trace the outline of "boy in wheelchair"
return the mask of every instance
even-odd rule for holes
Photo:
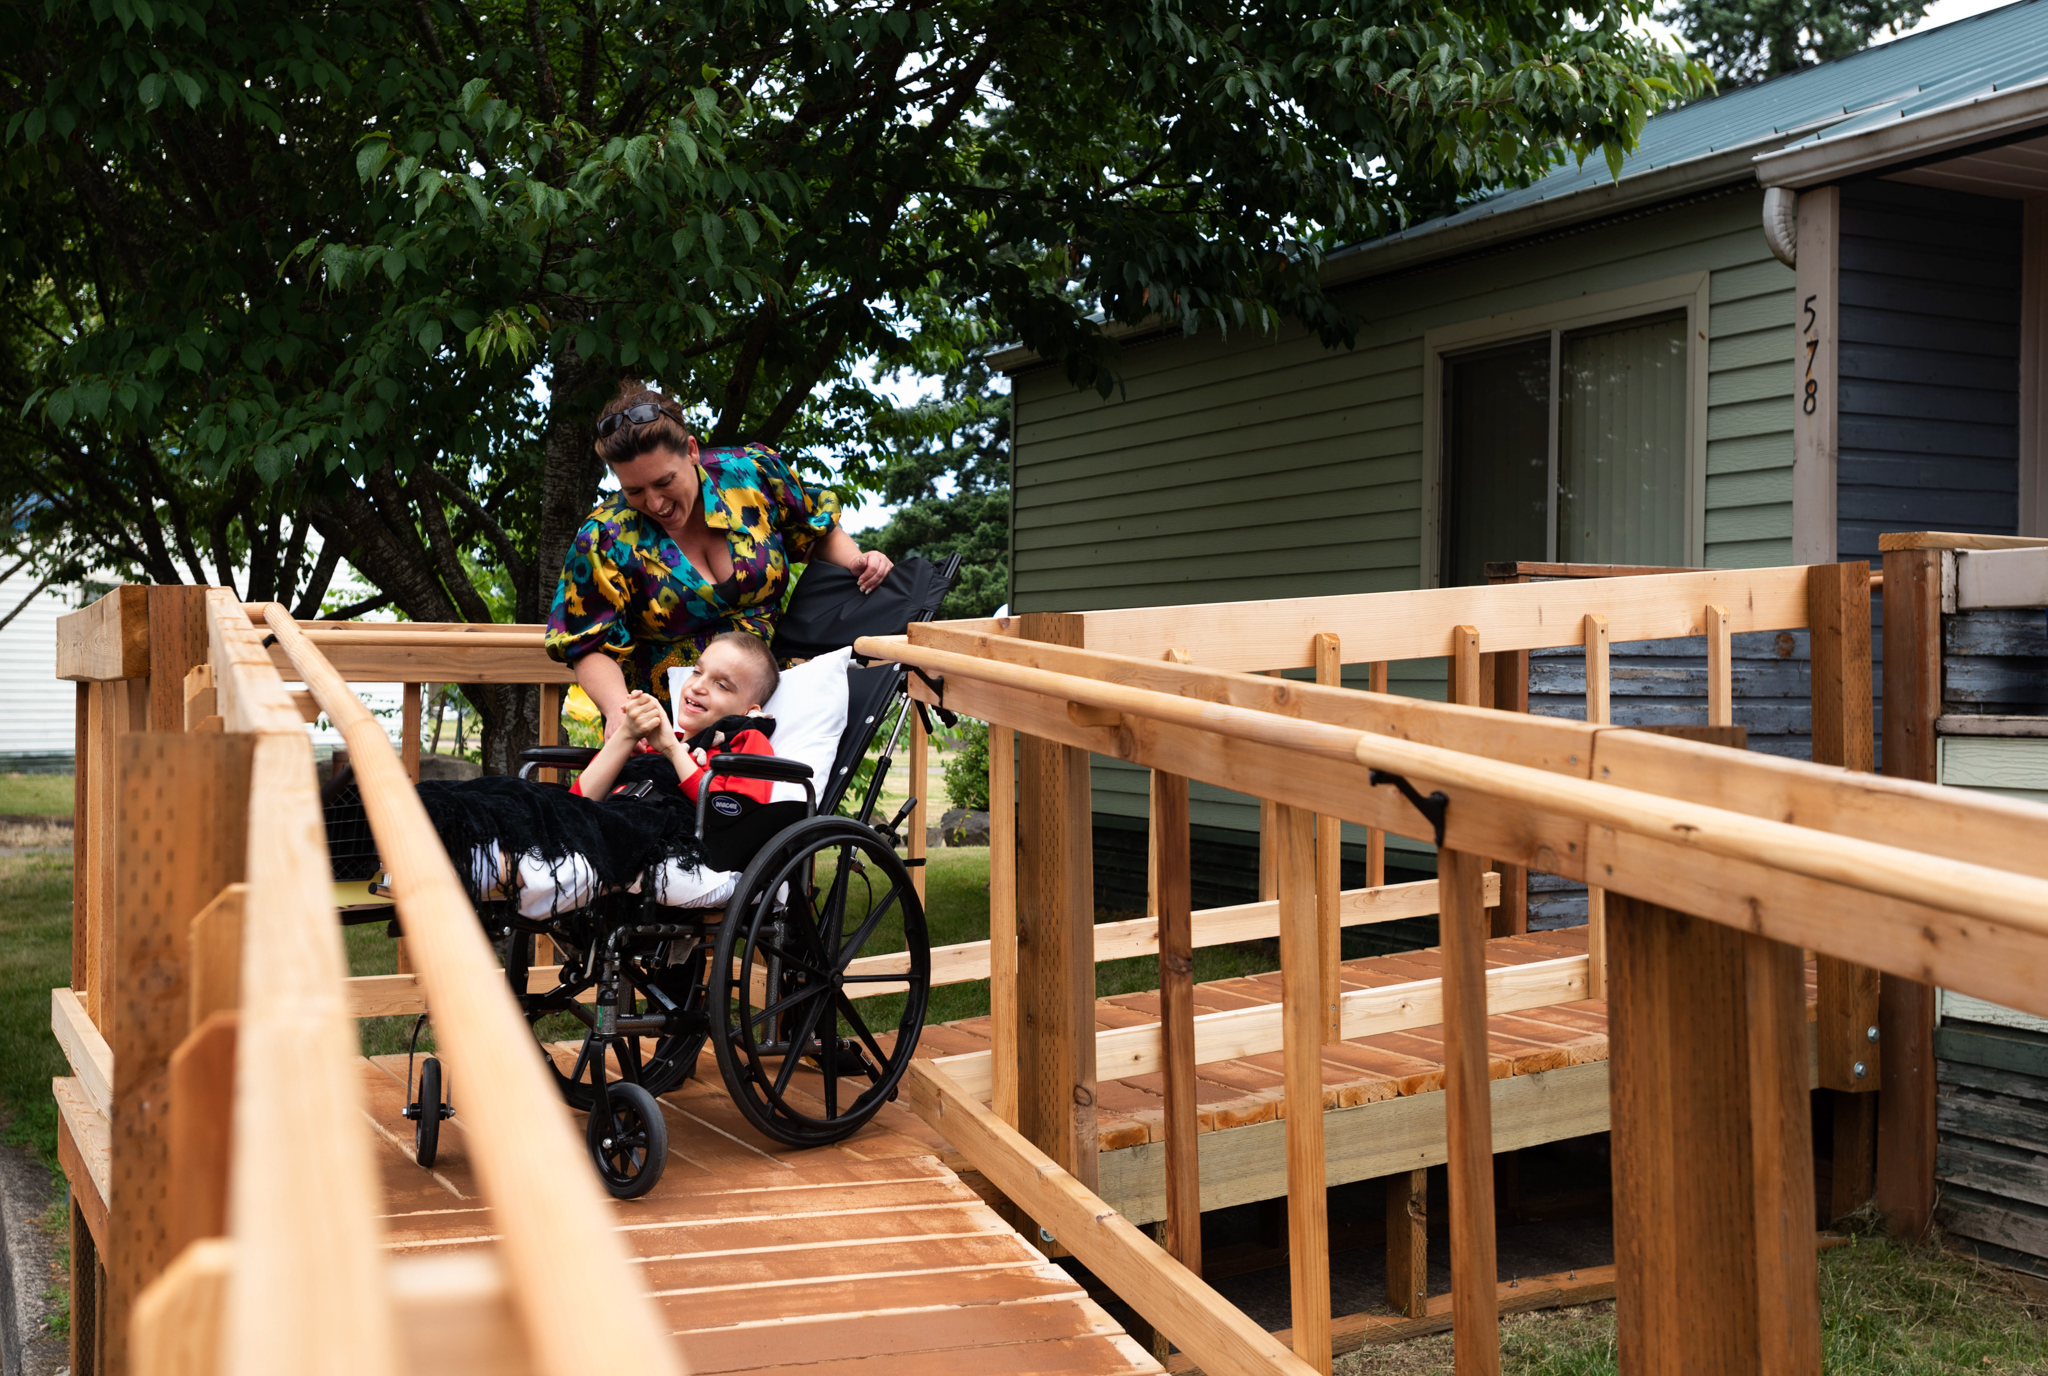
[[[891,577],[906,584],[895,602],[835,586],[828,567],[809,570],[779,629],[774,653],[808,661],[774,678],[774,658],[751,637],[715,640],[677,692],[675,725],[651,696],[631,701],[602,750],[544,746],[521,754],[528,767],[581,770],[576,789],[492,776],[458,785],[421,784],[419,795],[505,960],[505,973],[564,1101],[586,1114],[587,1144],[604,1185],[620,1199],[643,1195],[660,1177],[668,1150],[662,1096],[694,1074],[707,1041],[735,1107],[763,1136],[792,1147],[831,1144],[858,1130],[890,1099],[918,1046],[932,971],[921,894],[898,848],[911,799],[886,823],[875,816],[892,760],[913,708],[900,664],[854,665],[850,642],[931,617],[958,567],[956,555],[941,568],[906,560]],[[406,1112],[419,1123],[421,1164],[431,1163],[442,1086],[422,1068],[420,1097]],[[856,769],[880,740],[872,771]]]
[[[731,630],[711,640],[679,689],[677,700],[682,719],[674,729],[656,697],[635,690],[624,703],[622,728],[612,735],[571,786],[571,793],[600,800],[619,788],[671,791],[694,803],[705,784],[767,803],[771,788],[768,780],[725,778],[708,781],[710,757],[716,754],[772,755],[773,719],[759,715],[780,684],[780,672],[766,643],[749,633]],[[667,770],[641,768],[633,781],[619,784],[622,771],[636,760],[654,754],[667,764]]]

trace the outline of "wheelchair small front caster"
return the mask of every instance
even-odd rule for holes
[[[591,1112],[586,1125],[587,1144],[604,1185],[616,1199],[640,1198],[653,1188],[663,1173],[667,1151],[667,1128],[660,1106],[652,1094],[638,1084],[617,1081],[606,1086],[606,1112]]]
[[[420,1071],[418,1096],[403,1109],[403,1116],[415,1122],[415,1160],[423,1168],[432,1168],[437,1156],[439,1127],[442,1120],[453,1116],[452,1104],[443,1103],[441,1067],[436,1057],[423,1058]]]

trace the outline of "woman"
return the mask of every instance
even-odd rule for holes
[[[865,593],[882,583],[893,563],[879,551],[863,552],[838,524],[838,499],[830,492],[810,488],[764,445],[702,450],[673,402],[638,383],[628,383],[598,417],[596,451],[619,481],[620,491],[594,509],[573,540],[550,614],[546,643],[550,656],[573,666],[578,682],[614,730],[625,698],[635,689],[661,696],[669,668],[688,666],[716,635],[735,628],[771,639],[794,562],[822,559],[850,570]]]

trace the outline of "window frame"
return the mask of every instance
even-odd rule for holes
[[[1440,586],[1445,494],[1444,357],[1548,335],[1552,344],[1549,430],[1552,517],[1546,543],[1555,552],[1555,489],[1559,434],[1558,370],[1561,334],[1641,316],[1684,310],[1687,336],[1686,459],[1686,560],[1693,567],[1704,566],[1710,273],[1703,270],[1429,329],[1423,335],[1423,513],[1421,547],[1422,587]]]

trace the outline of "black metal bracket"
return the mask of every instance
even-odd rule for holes
[[[273,648],[278,642],[278,637],[274,632],[266,635],[261,643],[261,648],[266,649]]]
[[[1405,776],[1374,768],[1369,773],[1370,785],[1392,784],[1433,827],[1435,844],[1439,849],[1443,848],[1449,801],[1448,795],[1440,790],[1433,792],[1425,799]]]
[[[943,675],[935,677],[916,666],[907,666],[910,672],[923,682],[937,696],[933,708],[949,729],[957,726],[959,717],[944,706],[945,680]],[[924,716],[928,733],[930,729],[929,715]],[[919,703],[920,714],[924,715],[924,704]]]

